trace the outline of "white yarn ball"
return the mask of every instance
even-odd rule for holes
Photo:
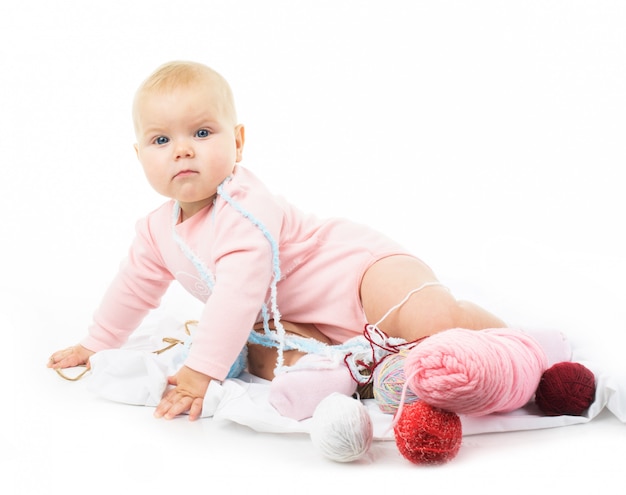
[[[313,413],[310,434],[312,442],[325,457],[338,462],[350,462],[359,459],[369,450],[373,437],[373,426],[369,413],[361,401],[339,393],[333,393],[320,402]]]

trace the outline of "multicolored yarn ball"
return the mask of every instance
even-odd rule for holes
[[[540,410],[548,416],[568,415],[581,416],[591,405],[595,399],[596,386],[594,373],[580,363],[568,362],[562,362],[554,365],[543,373],[536,392],[535,401]]]
[[[442,464],[451,460],[457,455],[462,443],[462,426],[459,416],[455,413],[446,411],[433,407],[418,399],[417,402],[403,406],[394,426],[396,444],[401,454],[412,463],[421,465],[436,464]]]
[[[404,387],[406,380],[404,369],[404,363],[408,350],[403,350],[398,353],[387,355],[375,369],[372,376],[373,396],[381,411],[388,414],[395,414],[403,399],[403,404],[409,404],[415,402],[418,398],[410,389],[406,388],[404,399],[402,397]]]
[[[315,447],[328,459],[338,462],[351,462],[359,459],[369,451],[373,438],[373,426],[370,415],[362,402],[351,397],[338,393],[333,393],[322,400],[318,405],[313,413],[310,431],[311,440]]]

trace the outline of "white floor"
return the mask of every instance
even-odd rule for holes
[[[242,488],[265,494],[292,493],[296,484],[298,493],[339,493],[348,490],[386,491],[395,486],[456,492],[460,484],[466,489],[479,489],[484,493],[520,493],[526,491],[569,493],[619,493],[623,483],[623,460],[626,455],[626,425],[606,408],[588,423],[547,429],[471,435],[465,436],[459,455],[447,464],[436,467],[419,467],[410,463],[399,454],[393,441],[376,441],[366,456],[356,463],[340,464],[325,459],[314,447],[307,434],[263,433],[229,421],[209,418],[192,423],[185,418],[168,421],[153,419],[151,408],[121,404],[98,398],[88,387],[89,375],[77,382],[65,381],[44,366],[53,341],[59,341],[70,312],[53,308],[26,310],[19,301],[5,311],[15,316],[3,322],[3,328],[19,336],[19,347],[29,349],[30,359],[21,359],[14,340],[5,340],[4,351],[9,360],[3,362],[3,376],[7,377],[0,419],[0,443],[4,456],[1,486],[17,486],[3,493],[63,493],[81,491],[97,494],[120,490],[162,493],[196,490],[201,486],[224,493],[239,493]],[[31,330],[45,327],[51,334],[40,341]]]

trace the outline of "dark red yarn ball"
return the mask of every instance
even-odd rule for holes
[[[580,363],[568,362],[562,362],[554,365],[543,373],[536,392],[535,401],[540,410],[548,416],[568,415],[579,416],[583,414],[594,401],[596,389],[595,378],[592,372]]]
[[[396,444],[401,454],[410,461],[416,464],[442,464],[454,458],[460,449],[462,438],[462,428],[459,416],[454,413],[435,408],[419,400],[413,403],[403,405],[399,418],[394,426]]]

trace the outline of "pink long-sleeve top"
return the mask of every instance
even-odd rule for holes
[[[231,178],[223,184],[223,194],[218,194],[213,203],[183,222],[178,221],[178,205],[170,200],[137,223],[135,239],[116,277],[105,294],[82,345],[95,352],[123,345],[150,310],[156,308],[171,282],[175,279],[189,292],[204,303],[199,323],[194,332],[186,365],[215,379],[223,380],[245,345],[253,325],[262,319],[261,310],[264,304],[271,309],[270,288],[279,267],[280,279],[277,285],[277,304],[284,319],[294,322],[313,323],[334,342],[342,342],[360,333],[366,321],[359,301],[358,286],[365,269],[380,257],[405,251],[395,243],[366,227],[338,219],[322,221],[302,213],[281,198],[273,195],[248,169],[237,166]]]

